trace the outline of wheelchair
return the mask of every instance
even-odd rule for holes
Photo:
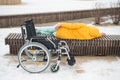
[[[19,50],[18,53],[18,61],[19,63],[17,67],[21,66],[25,71],[32,73],[39,73],[47,69],[50,64],[52,61],[53,60],[57,61],[50,67],[52,72],[57,72],[59,70],[60,66],[61,59],[62,55],[67,55],[67,60],[68,64],[72,66],[73,65],[74,65],[76,61],[74,57],[70,52],[69,46],[68,46],[66,41],[58,39],[55,36],[51,35],[37,34],[36,31],[33,20],[29,20],[25,21],[23,25],[21,27],[22,36],[25,43],[24,44]]]

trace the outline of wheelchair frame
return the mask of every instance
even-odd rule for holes
[[[43,71],[48,68],[47,67],[50,65],[50,62],[51,62],[51,58],[54,57],[52,56],[54,53],[57,54],[57,58],[53,60],[57,60],[56,63],[51,66],[51,70],[52,72],[57,72],[59,70],[59,66],[61,61],[61,58],[63,54],[67,55],[67,60],[69,65],[71,65],[71,66],[74,65],[76,61],[75,60],[74,56],[70,54],[70,49],[69,49],[69,46],[67,45],[67,42],[63,40],[60,40],[55,37],[55,36],[52,35],[51,37],[50,35],[42,35],[42,34],[36,34],[36,30],[35,30],[35,27],[33,22],[33,20],[28,20],[24,22],[24,24],[22,25],[21,30],[22,31],[22,36],[24,41],[25,40],[25,44],[20,49],[18,53],[18,61],[19,61],[19,64],[17,67],[21,66],[25,70],[31,73],[38,73]],[[34,71],[34,69],[33,69],[33,71],[32,70],[30,70],[29,69],[25,67],[25,65],[32,65],[32,63],[29,63],[29,60],[28,60],[28,63],[26,63],[24,64],[23,62],[27,62],[27,59],[30,59],[31,60],[31,62],[35,62],[36,64],[41,64],[39,66],[43,66],[42,63],[43,62],[43,64],[46,62],[45,66],[42,69]],[[41,60],[39,60],[40,57],[42,57],[42,59]],[[39,69],[39,67],[36,67],[37,69]],[[25,56],[22,58],[22,55]],[[23,58],[28,57],[26,59]],[[33,65],[35,65],[34,63]],[[35,66],[33,68],[35,68]],[[33,49],[33,48],[35,48]],[[40,56],[38,57],[38,56]]]

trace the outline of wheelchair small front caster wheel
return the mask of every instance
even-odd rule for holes
[[[74,57],[70,57],[70,59],[67,58],[68,63],[71,67],[72,66],[74,65],[76,61]]]
[[[55,64],[51,66],[51,71],[53,72],[57,72],[59,70],[59,66],[56,65],[58,64]]]

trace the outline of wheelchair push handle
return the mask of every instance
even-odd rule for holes
[[[24,23],[19,26],[24,26],[28,23],[32,21],[33,21],[33,19],[29,19],[25,21],[24,22]]]

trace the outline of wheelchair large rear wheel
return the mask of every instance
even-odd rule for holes
[[[32,43],[25,44],[21,47],[18,53],[18,59],[20,64],[23,69],[31,73],[38,73],[43,71],[49,66],[51,59],[50,52],[48,50],[43,44],[35,42],[30,42]]]

